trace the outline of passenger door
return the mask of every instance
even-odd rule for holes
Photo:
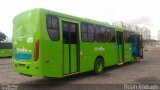
[[[79,52],[78,54],[79,47],[78,30],[78,24],[65,21],[62,21],[62,26],[63,42],[63,75],[66,75],[78,72],[79,71],[78,69],[79,65],[79,61],[77,60],[79,60],[78,56],[79,58]]]
[[[118,57],[118,62],[119,64],[123,64],[124,60],[124,43],[123,36],[123,32],[117,31],[116,31],[117,45],[117,51],[118,55],[117,53]]]

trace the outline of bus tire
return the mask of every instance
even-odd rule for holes
[[[99,74],[103,72],[104,66],[104,62],[102,58],[98,58],[95,60],[94,67],[94,72],[95,74]]]

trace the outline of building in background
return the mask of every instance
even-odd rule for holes
[[[150,30],[148,28],[144,27],[142,28],[135,25],[130,24],[122,22],[123,21],[116,21],[118,22],[113,22],[112,25],[116,26],[127,29],[128,30],[132,30],[137,32],[142,35],[143,39],[145,40],[149,40],[151,38],[150,34]]]
[[[150,30],[148,28],[144,27],[142,29],[143,34],[142,32],[141,36],[142,35],[144,40],[149,40],[151,38],[150,34]]]

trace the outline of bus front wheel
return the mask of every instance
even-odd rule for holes
[[[95,74],[99,74],[103,72],[104,66],[104,64],[103,59],[99,58],[97,58],[94,64],[94,72]]]

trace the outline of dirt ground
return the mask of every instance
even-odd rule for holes
[[[23,90],[33,89],[44,90],[44,89],[48,90],[55,89],[80,89],[80,90],[85,89],[83,90],[89,89],[93,89],[95,90],[99,88],[102,89],[106,90],[106,88],[110,88],[117,90],[121,89],[122,90],[124,89],[124,85],[127,84],[160,84],[160,51],[145,51],[144,54],[144,59],[141,60],[133,63],[129,63],[121,66],[115,66],[106,68],[104,73],[103,73],[99,75],[93,75],[93,73],[91,72],[81,74],[61,79],[46,78],[40,77],[32,77],[24,76],[12,71],[12,62],[11,58],[0,58],[0,79],[1,87],[6,87],[9,85],[17,85],[18,89],[18,90],[25,89]]]

